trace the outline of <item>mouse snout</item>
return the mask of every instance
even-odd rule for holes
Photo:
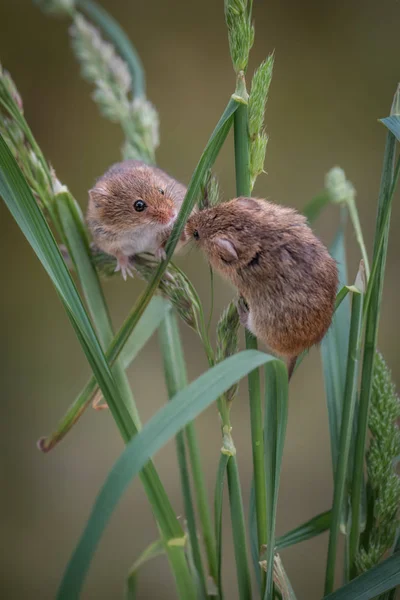
[[[161,211],[159,211],[158,215],[158,219],[161,224],[168,225],[172,224],[176,219],[177,215],[177,211],[175,207],[166,207]]]

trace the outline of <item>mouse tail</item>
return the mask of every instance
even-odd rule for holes
[[[288,380],[290,381],[291,378],[295,368],[298,356],[293,356],[295,357],[291,357],[287,362],[288,374]]]

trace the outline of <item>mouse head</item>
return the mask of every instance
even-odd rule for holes
[[[169,228],[176,219],[177,211],[175,204],[169,192],[168,187],[151,174],[150,169],[134,169],[129,171],[112,172],[103,176],[89,193],[90,201],[98,219],[110,227],[114,227],[119,232],[127,231],[135,227],[151,225],[160,230]]]
[[[192,239],[205,253],[212,266],[227,275],[247,266],[259,254],[259,247],[255,230],[255,213],[261,209],[255,200],[248,198],[238,198],[209,209],[202,210],[192,215],[188,220],[185,231],[187,239]]]

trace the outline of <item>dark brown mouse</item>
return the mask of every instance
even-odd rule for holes
[[[121,271],[124,279],[132,273],[129,267],[129,257],[142,252],[154,253],[160,260],[166,256],[164,248],[186,193],[186,187],[158,168],[136,160],[127,160],[113,166],[100,178],[89,192],[89,201],[87,215],[87,221],[95,243],[100,249],[117,258],[117,271]]]
[[[229,279],[239,291],[244,301],[239,301],[238,306],[242,324],[265,343],[273,353],[286,359],[290,377],[298,355],[313,345],[321,341],[330,325],[334,310],[338,281],[337,266],[326,248],[307,225],[306,218],[291,208],[285,207],[260,199],[240,197],[194,214],[189,219],[186,226],[186,235],[193,238],[206,255],[213,268]]]

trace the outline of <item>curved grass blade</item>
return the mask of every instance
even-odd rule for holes
[[[85,13],[94,24],[103,31],[105,35],[115,48],[122,59],[126,62],[132,78],[132,88],[135,97],[141,97],[145,96],[145,79],[143,67],[139,56],[133,47],[129,39],[117,21],[112,17],[100,6],[92,0],[76,0],[76,6]]]
[[[400,584],[400,552],[396,552],[392,556],[350,582],[333,593],[325,596],[323,600],[371,600],[381,594],[394,588]]]
[[[269,362],[276,362],[275,357],[255,351],[244,351],[220,363],[206,372],[179,393],[153,417],[129,443],[111,471],[97,498],[85,529],[66,570],[57,596],[58,600],[68,600],[78,598],[93,555],[108,522],[121,497],[131,481],[140,471],[154,453],[163,447],[167,441],[196,417],[225,391],[256,367]],[[173,539],[168,544],[173,545]]]
[[[135,562],[132,567],[128,575],[126,586],[125,600],[135,600],[136,596],[138,572],[141,566],[142,566],[149,561],[165,553],[164,544],[162,540],[157,540],[149,545]]]
[[[134,332],[129,338],[121,353],[120,360],[124,369],[128,368],[141,350],[146,344],[150,338],[157,329],[172,306],[165,300],[158,296],[154,296],[147,307]],[[96,381],[92,379],[81,392],[61,420],[56,430],[50,435],[39,440],[38,445],[39,449],[45,452],[52,450],[65,436],[87,408],[95,395],[98,391]]]
[[[276,539],[276,548],[278,551],[291,546],[313,538],[325,532],[330,528],[332,515],[332,511],[328,510],[314,517],[308,521],[294,529],[284,534]]]

